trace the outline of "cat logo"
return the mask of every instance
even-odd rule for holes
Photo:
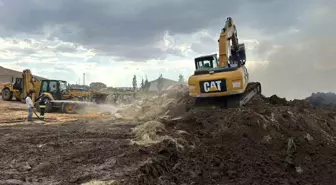
[[[222,82],[221,80],[217,80],[217,81],[204,82],[203,87],[204,85],[204,91],[207,92],[212,92],[221,91],[221,82]]]

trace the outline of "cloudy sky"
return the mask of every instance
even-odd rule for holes
[[[126,1],[114,0],[0,0],[0,66],[21,70],[25,68],[30,68],[34,74],[56,79],[63,79],[75,84],[82,78],[82,74],[86,73],[86,82],[100,81],[112,86],[131,86],[132,77],[135,73],[139,80],[146,75],[150,81],[155,79],[161,74],[167,78],[177,80],[179,74],[183,74],[186,78],[193,73],[194,66],[193,58],[199,55],[217,53],[217,39],[227,16],[233,17],[238,30],[239,40],[247,45],[248,68],[252,80],[261,82],[266,95],[277,94],[291,99],[307,96],[312,92],[321,91],[331,91],[336,92],[336,62],[333,55],[336,51],[336,38],[335,34],[336,22],[336,0],[234,0],[130,0]]]

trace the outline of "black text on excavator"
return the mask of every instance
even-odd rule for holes
[[[228,17],[225,25],[220,34],[218,42],[219,50],[219,57],[217,60],[217,54],[208,55],[195,58],[195,65],[196,69],[193,75],[189,77],[188,81],[189,89],[189,95],[196,98],[195,103],[197,105],[216,105],[218,104],[222,107],[228,108],[237,107],[244,105],[252,99],[256,95],[261,93],[261,86],[259,82],[249,82],[249,74],[245,65],[246,61],[245,45],[242,43],[238,43],[237,31],[235,26],[231,17]]]

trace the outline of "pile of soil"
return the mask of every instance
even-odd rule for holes
[[[147,149],[157,151],[156,155],[134,172],[127,176],[127,180],[121,184],[154,184],[158,185],[179,184],[224,184],[255,185],[259,184],[276,185],[282,184],[287,185],[328,185],[336,183],[336,146],[335,142],[336,130],[336,111],[319,109],[315,108],[303,101],[298,100],[289,102],[276,96],[268,98],[257,97],[248,106],[232,109],[204,108],[193,108],[183,115],[181,120],[168,120],[164,122],[168,135],[175,139],[166,140]]]
[[[117,112],[118,115],[119,113],[124,120],[128,118],[132,120],[137,120],[141,122],[144,122],[153,120],[158,119],[162,117],[168,118],[172,118],[187,112],[188,106],[192,101],[192,99],[189,95],[188,90],[188,86],[183,84],[177,84],[179,85],[174,85],[170,87],[156,96],[149,97],[141,100],[137,101],[130,105],[125,105],[125,107],[121,107]]]

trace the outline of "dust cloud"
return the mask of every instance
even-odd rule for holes
[[[314,92],[336,92],[336,86],[331,85],[330,83],[332,79],[336,79],[336,63],[332,60],[336,47],[330,44],[336,41],[336,39],[331,39],[321,38],[319,39],[311,39],[297,43],[293,43],[286,45],[284,45],[278,49],[268,57],[269,63],[264,66],[257,68],[250,72],[251,78],[252,80],[261,82],[264,94],[268,96],[274,94],[290,99],[299,98],[297,99],[308,97]]]
[[[269,61],[267,65],[251,70],[250,73],[252,80],[261,81],[264,94],[268,96],[275,94],[289,99],[298,98],[305,98],[315,92],[336,92],[336,86],[332,83],[336,76],[336,65],[334,55],[336,48],[335,42],[336,38],[334,33],[336,22],[332,17],[336,16],[334,8],[336,6],[335,1],[317,1],[299,17],[294,18],[298,20],[299,24],[287,31],[280,34],[272,35],[271,39],[260,41],[257,51],[261,60],[265,60]],[[275,20],[274,24],[278,24]]]

